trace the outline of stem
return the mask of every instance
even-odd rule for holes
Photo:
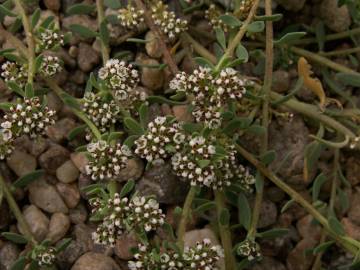
[[[96,0],[97,15],[97,19],[99,27],[99,29],[101,29],[101,25],[104,20],[104,11],[103,0]],[[101,38],[100,40],[101,45],[101,49],[103,64],[105,64],[109,59],[109,49],[108,44],[106,44]]]
[[[345,49],[326,52],[319,52],[320,55],[328,57],[331,56],[335,56],[346,55],[354,53],[360,52],[360,47],[356,47],[354,48]]]
[[[236,35],[228,45],[227,49],[225,50],[224,54],[218,62],[215,68],[215,71],[219,71],[223,66],[224,62],[229,58],[231,58],[236,48],[241,41],[247,30],[248,25],[250,24],[253,18],[256,14],[257,9],[259,4],[259,0],[254,0],[253,5],[248,15],[248,16],[240,28],[237,34]]]
[[[182,211],[181,216],[181,217],[177,230],[177,244],[181,251],[182,250],[184,249],[184,234],[185,236],[187,222],[189,218],[191,209],[191,206],[196,194],[196,187],[192,186],[189,191],[185,200]]]
[[[0,185],[3,191],[5,197],[12,212],[16,218],[21,229],[24,234],[25,237],[34,245],[36,245],[36,241],[27,223],[12,194],[8,186],[0,172]]]
[[[331,68],[337,71],[345,73],[356,74],[360,76],[360,73],[357,72],[347,67],[340,64],[334,62],[322,56],[300,48],[296,47],[290,47],[289,50],[301,56],[303,56],[311,60],[320,64],[322,64]]]
[[[28,83],[32,84],[34,80],[35,66],[35,44],[32,31],[32,28],[27,16],[24,8],[22,5],[21,0],[14,0],[17,9],[21,16],[22,20],[22,22],[26,36],[27,45],[28,45],[27,51],[28,65]]]
[[[238,152],[254,166],[265,176],[277,186],[289,195],[294,201],[298,203],[310,214],[321,224],[330,236],[348,251],[355,256],[357,254],[360,248],[360,243],[354,240],[350,240],[348,236],[340,236],[333,231],[330,227],[326,218],[322,215],[307,201],[303,197],[284,182],[270,170],[267,168],[249,152],[238,144],[236,144],[236,148]]]
[[[230,226],[221,224],[220,219],[220,217],[222,210],[226,208],[224,195],[222,191],[214,191],[215,197],[216,206],[218,219],[218,223],[221,240],[224,251],[225,263],[225,268],[228,270],[235,270],[236,268],[236,263],[235,258],[232,251],[232,243],[231,232],[229,227]]]
[[[140,9],[144,11],[144,18],[146,23],[151,30],[155,33],[158,38],[159,43],[163,52],[164,60],[165,62],[168,66],[170,70],[173,75],[174,75],[180,72],[174,60],[171,55],[169,50],[165,42],[166,39],[163,34],[158,28],[155,24],[152,18],[151,14],[147,8],[141,0],[135,0],[136,5],[138,9]]]
[[[273,26],[271,21],[266,21],[266,57],[265,70],[264,83],[262,93],[264,97],[262,109],[262,125],[265,131],[261,139],[260,153],[265,154],[268,148],[268,137],[269,115],[270,93],[272,84],[273,66]],[[252,217],[251,224],[248,234],[249,237],[254,238],[256,233],[258,221],[260,217],[260,213],[263,197],[263,187],[256,190],[256,194],[254,208]],[[272,16],[272,0],[265,0],[265,16]]]

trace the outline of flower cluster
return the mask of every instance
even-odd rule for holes
[[[126,167],[127,162],[129,158],[132,154],[130,150],[126,145],[122,145],[118,143],[114,145],[111,145],[105,141],[101,140],[96,142],[88,144],[87,149],[88,164],[86,166],[86,173],[91,176],[92,180],[103,180],[112,178],[119,175],[120,171]]]
[[[83,99],[82,109],[84,112],[101,132],[104,133],[110,129],[111,125],[115,124],[118,120],[120,111],[114,101],[107,102],[99,96],[97,96],[93,93],[86,93]],[[92,138],[89,132],[86,137],[89,141]]]
[[[141,91],[137,89],[134,89],[128,92],[115,92],[115,98],[117,102],[122,108],[130,113],[130,115],[138,116],[138,109],[143,103],[147,104],[146,100],[148,96],[146,92],[145,91]],[[118,96],[125,94],[123,93],[127,94],[124,96]]]
[[[247,257],[248,260],[251,261],[259,259],[261,257],[260,248],[258,244],[254,241],[249,239],[246,239],[246,240],[239,244],[237,248],[237,252],[240,256]]]
[[[254,0],[241,0],[240,3],[239,9],[237,11],[238,16],[242,19],[247,17],[253,5]]]
[[[11,130],[7,129],[0,129],[0,160],[2,160],[6,158],[9,154],[11,154],[14,148],[13,143],[13,136]]]
[[[52,50],[64,45],[64,35],[60,34],[59,30],[51,29],[40,28],[38,32],[39,44],[39,46],[41,51],[46,50]]]
[[[159,1],[153,5],[151,10],[152,12],[152,17],[154,21],[155,24],[159,26],[162,32],[167,35],[170,40],[174,39],[174,38],[187,29],[187,21],[179,18],[176,18],[176,16],[174,12],[168,11],[168,6],[163,3],[162,1]]]
[[[211,4],[207,10],[205,12],[205,18],[209,21],[210,25],[214,28],[219,28],[226,32],[228,31],[228,25],[226,24],[219,18],[222,13],[220,9],[214,4]]]
[[[135,88],[139,81],[139,76],[137,70],[133,69],[132,65],[127,65],[124,61],[120,61],[117,59],[111,59],[106,62],[105,66],[100,69],[98,74],[100,79],[104,81],[106,85],[110,90],[114,91],[115,98],[119,100],[124,100],[128,98],[130,92]]]
[[[95,208],[96,212],[105,212],[102,210],[106,209],[104,218],[102,223],[98,226],[97,230],[93,233],[93,238],[96,243],[113,246],[116,242],[117,236],[121,235],[124,231],[139,230],[143,230],[146,232],[156,229],[164,224],[165,216],[160,208],[158,203],[154,198],[146,197],[134,196],[130,201],[127,197],[121,198],[117,192],[113,198],[109,199],[106,204],[103,204],[96,199],[91,205]]]
[[[201,242],[198,242],[195,247],[185,247],[183,255],[182,255],[172,250],[163,251],[159,255],[157,250],[150,250],[148,246],[140,244],[137,252],[134,256],[135,261],[129,261],[128,265],[130,270],[155,270],[153,269],[162,270],[187,270],[191,269],[198,270],[218,270],[217,263],[224,255],[222,248],[217,245],[212,247],[210,239],[205,239]]]
[[[121,25],[127,28],[128,29],[137,29],[139,26],[144,20],[143,16],[144,12],[143,10],[139,10],[134,8],[132,5],[128,5],[127,8],[121,9],[120,8],[118,18],[119,20]]]
[[[50,77],[51,77],[58,73],[62,71],[62,64],[60,59],[56,56],[53,56],[49,55],[43,57],[40,67],[40,72],[43,76]]]
[[[2,69],[1,76],[4,78],[5,82],[13,82],[17,83],[20,87],[22,87],[26,84],[27,78],[27,72],[26,67],[23,66],[13,62],[8,61],[1,65],[1,71]]]
[[[170,83],[170,88],[178,92],[184,92],[184,93],[192,96],[192,104],[194,108],[192,113],[196,121],[205,123],[210,128],[218,128],[221,124],[221,112],[227,106],[230,101],[236,101],[240,100],[246,91],[246,86],[248,85],[248,81],[239,78],[236,70],[229,68],[224,69],[216,76],[214,76],[209,68],[200,67],[194,70],[189,76],[184,72],[177,74],[175,78]]]
[[[31,98],[25,98],[23,103],[11,106],[9,110],[4,117],[5,122],[1,123],[1,126],[3,129],[10,130],[12,135],[16,136],[20,136],[26,134],[33,138],[37,137],[40,134],[44,133],[47,127],[55,123],[54,117],[55,115],[55,111],[51,110],[47,107],[42,105],[38,97]]]
[[[149,123],[146,133],[139,137],[135,142],[136,148],[135,153],[144,158],[149,162],[153,162],[162,161],[169,156],[169,152],[167,148],[171,145],[173,145],[175,149],[179,149],[180,145],[185,139],[185,135],[180,132],[178,123],[168,119],[165,117],[156,117],[155,120]]]
[[[45,266],[43,267],[52,266],[55,262],[56,256],[56,252],[55,248],[51,247],[38,246],[36,250],[34,250],[35,256],[35,260],[40,267]]]

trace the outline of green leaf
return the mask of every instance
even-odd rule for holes
[[[22,256],[18,258],[12,265],[10,269],[11,270],[24,270],[26,265],[26,258],[23,256]]]
[[[256,173],[255,179],[255,183],[256,191],[258,192],[262,192],[264,187],[264,179],[262,175],[258,170]]]
[[[323,51],[324,50],[325,38],[326,36],[325,29],[323,21],[317,22],[315,30],[317,42],[318,42],[319,50],[319,51]]]
[[[132,134],[136,135],[140,135],[144,134],[145,131],[137,121],[130,117],[126,117],[124,120],[124,123],[125,125],[129,130]]]
[[[27,83],[25,87],[25,95],[27,98],[31,98],[34,97],[34,91],[32,83]]]
[[[326,251],[329,247],[335,243],[334,241],[328,241],[323,243],[322,243],[313,249],[313,254],[315,255]]]
[[[300,77],[299,77],[295,85],[293,90],[289,91],[291,92],[285,96],[273,102],[272,101],[272,105],[277,106],[282,104],[292,98],[298,92],[302,89],[303,83],[304,80],[302,76]]]
[[[65,104],[71,108],[75,109],[79,111],[81,110],[80,106],[77,100],[72,96],[68,94],[64,93],[60,95],[62,96],[61,97],[64,103]]]
[[[97,188],[103,188],[103,185],[98,183],[96,184],[91,184],[81,188],[81,191],[85,192],[86,194]]]
[[[88,28],[78,24],[72,24],[74,25],[70,25],[69,28],[71,31],[79,35],[84,38],[94,38],[98,36],[98,33],[97,33],[93,31]]]
[[[224,31],[220,28],[216,28],[215,31],[217,41],[224,50],[226,49],[226,39]]]
[[[151,103],[156,103],[163,104],[163,103],[171,105],[183,105],[188,103],[186,101],[182,102],[168,99],[162,96],[149,96],[147,99],[148,102]]]
[[[60,244],[57,245],[56,250],[56,254],[57,254],[63,251],[69,246],[72,241],[72,239],[70,238],[66,238],[62,240],[61,240]]]
[[[202,128],[202,125],[198,123],[184,123],[182,126],[183,130],[188,133],[191,134],[193,134],[195,132],[201,132]]]
[[[292,206],[295,202],[292,198],[291,200],[287,201],[284,205],[281,210],[281,213],[283,213]]]
[[[107,139],[109,142],[116,141],[125,133],[120,131],[118,132],[111,132],[108,137]]]
[[[224,14],[224,15],[219,16],[219,19],[229,26],[232,27],[238,27],[242,25],[242,22],[234,16],[228,14]]]
[[[9,31],[14,34],[19,31],[22,26],[22,21],[20,17],[17,17],[14,23],[12,23],[10,28],[8,28]]]
[[[274,22],[279,21],[283,18],[283,14],[277,13],[278,14],[274,14],[269,16],[264,15],[262,16],[255,16],[254,20],[257,21],[270,21]]]
[[[14,81],[11,81],[7,82],[7,86],[11,89],[10,90],[23,97],[25,97],[25,93],[24,92],[17,83],[13,82]]]
[[[212,209],[216,207],[216,206],[215,202],[209,201],[211,202],[207,202],[203,204],[202,204],[192,211],[196,214],[200,214]]]
[[[142,44],[146,44],[147,43],[151,41],[137,38],[129,38],[125,41],[129,42]]]
[[[1,233],[1,235],[8,240],[14,242],[12,243],[21,244],[26,244],[28,241],[25,237],[19,234],[10,232],[5,232]]]
[[[322,185],[328,180],[326,176],[322,173],[318,175],[314,181],[312,188],[312,199],[314,202],[317,201]]]
[[[346,193],[347,192],[345,192],[340,188],[337,189],[337,194],[341,208],[342,212],[344,212],[344,213],[348,210],[350,206],[349,199]]]
[[[39,21],[41,12],[40,8],[37,8],[33,14],[32,13],[31,20],[31,25],[33,29],[34,29]]]
[[[352,86],[355,87],[360,87],[360,75],[356,74],[346,73],[337,73],[335,77],[341,82],[346,85]]]
[[[194,59],[196,63],[203,67],[214,68],[214,66],[210,61],[205,58],[201,57],[195,57]]]
[[[243,193],[239,193],[238,198],[238,215],[239,223],[247,230],[249,230],[251,222],[251,211],[250,206],[248,200],[244,194]]]
[[[143,103],[140,107],[139,110],[139,114],[140,122],[141,126],[145,129],[146,128],[149,121],[149,116],[148,118],[149,112],[149,108],[147,104]]]
[[[126,140],[122,143],[127,146],[131,149],[134,144],[135,140],[140,136],[137,135],[132,135],[125,139]]]
[[[0,102],[0,110],[6,110],[4,111],[10,110],[10,108],[14,105],[11,103],[2,102],[1,104]]]
[[[113,9],[117,9],[121,8],[121,4],[119,0],[104,0],[104,4],[105,6],[110,8]]]
[[[251,23],[247,26],[247,31],[251,33],[255,33],[262,32],[264,30],[265,26],[264,22],[262,21],[255,21]]]
[[[228,225],[230,221],[230,214],[228,209],[227,208],[223,208],[220,213],[219,219],[220,225],[224,226],[228,226]]]
[[[103,20],[100,25],[100,38],[104,44],[109,44],[109,32],[107,26],[107,21],[105,20]]]
[[[17,179],[12,185],[16,188],[23,188],[30,184],[32,182],[36,180],[41,177],[44,173],[44,170],[36,170],[34,171],[29,173]]]
[[[260,159],[263,164],[264,162],[264,165],[268,165],[273,162],[276,158],[276,152],[274,150],[270,150],[268,151],[262,155]]]
[[[277,45],[282,45],[287,44],[300,39],[306,35],[306,32],[291,32],[286,34],[278,40],[274,41],[274,44]]]
[[[200,168],[204,168],[210,164],[212,162],[209,160],[197,160],[197,164],[198,164]]]
[[[12,17],[16,17],[18,15],[14,13],[13,12],[3,5],[0,5],[0,14],[2,14],[6,16]]]
[[[36,73],[40,70],[41,64],[43,60],[44,56],[42,55],[40,55],[36,57],[35,62],[35,71]]]
[[[263,127],[263,126],[255,124],[251,125],[248,129],[247,127],[246,131],[255,135],[261,135],[265,133],[266,132],[266,128]]]
[[[128,194],[134,189],[135,185],[135,181],[131,180],[129,180],[123,187],[120,193],[120,197],[122,198],[126,196]]]
[[[345,235],[345,231],[342,225],[339,221],[335,216],[330,216],[330,218],[328,220],[329,225],[332,230],[337,234],[341,236]]]
[[[77,136],[85,131],[87,126],[85,123],[84,125],[78,126],[71,130],[67,136],[67,138],[70,142],[71,141],[77,137]]]
[[[271,239],[284,236],[285,235],[289,233],[289,229],[281,228],[274,228],[276,229],[271,229],[267,231],[263,232],[257,234],[258,237],[262,238]]]
[[[237,129],[244,129],[248,128],[251,123],[252,120],[250,118],[244,117],[238,117],[232,120],[224,127],[223,132],[227,134],[232,136]]]
[[[245,63],[248,62],[249,56],[247,49],[242,45],[240,44],[239,43],[236,49],[236,54],[237,58],[241,60]]]
[[[55,17],[53,16],[49,16],[41,23],[40,27],[44,28],[48,28],[49,25],[54,21]]]
[[[66,14],[68,15],[83,14],[89,14],[94,12],[96,7],[94,6],[96,5],[91,5],[85,4],[79,3],[81,4],[75,4],[71,6],[66,10]]]

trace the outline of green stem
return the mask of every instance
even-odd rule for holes
[[[99,29],[101,29],[101,25],[103,22],[105,17],[104,12],[103,0],[96,0],[97,16],[98,26],[99,24]],[[101,48],[102,57],[103,63],[104,64],[109,60],[110,50],[108,44],[105,43],[103,39],[100,38]]]
[[[24,235],[28,240],[30,242],[34,245],[37,243],[27,223],[12,194],[9,188],[2,175],[0,173],[0,185],[5,197],[12,212],[17,220],[20,227]]]
[[[228,270],[235,270],[236,268],[236,261],[234,255],[232,251],[232,241],[231,232],[229,227],[230,226],[221,224],[220,219],[221,214],[222,210],[226,208],[224,195],[222,191],[216,191],[214,192],[215,196],[215,199],[217,212],[218,220],[219,231],[221,239],[222,246],[224,250],[225,260],[225,268]]]
[[[186,226],[191,213],[191,206],[194,199],[197,191],[196,187],[192,186],[189,191],[187,195],[182,209],[180,221],[177,230],[177,244],[181,251],[184,247],[184,237],[186,230]]]
[[[360,47],[355,47],[357,48],[351,48],[347,49],[337,50],[326,52],[319,52],[319,54],[326,57],[333,56],[347,55],[349,54],[356,53],[360,52]]]
[[[27,45],[28,45],[27,51],[28,65],[28,83],[32,84],[34,80],[35,70],[35,42],[33,37],[32,28],[23,6],[21,2],[21,0],[14,0],[15,5],[22,19],[22,22],[26,36]]]
[[[298,193],[289,186],[284,182],[270,170],[267,168],[249,152],[239,145],[236,145],[236,148],[239,153],[254,166],[265,176],[277,186],[289,195],[293,200],[299,204],[311,215],[320,223],[331,237],[348,251],[355,256],[359,251],[360,243],[354,240],[349,240],[349,237],[339,235],[331,229],[326,218],[322,215],[306,200]]]
[[[117,181],[113,180],[110,180],[108,183],[107,188],[110,194],[110,197],[113,198],[115,194],[115,192],[116,194],[118,190],[117,189]]]

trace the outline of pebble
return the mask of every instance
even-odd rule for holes
[[[118,237],[115,244],[114,251],[115,255],[121,259],[124,260],[129,260],[133,258],[133,253],[131,253],[130,249],[135,248],[138,246],[139,242],[136,238],[136,234],[135,236],[133,232],[129,234],[123,234]]]
[[[151,90],[155,91],[160,89],[163,85],[164,81],[164,74],[163,70],[157,69],[159,68],[145,67],[146,66],[142,67],[141,78],[141,82],[143,85]],[[141,64],[144,65],[159,65],[158,61],[154,59],[143,59],[145,60],[141,60]]]
[[[288,91],[290,87],[291,80],[290,76],[288,72],[284,70],[275,70],[273,74],[273,80],[272,89],[277,92],[280,93],[284,93]]]
[[[35,157],[37,157],[43,153],[48,148],[49,144],[48,140],[42,137],[37,137],[36,139],[32,140],[31,141],[28,148],[29,153]]]
[[[85,168],[88,162],[88,161],[84,153],[79,153],[75,152],[70,155],[70,158],[73,163],[76,167],[81,173],[86,173],[86,172]]]
[[[313,239],[309,238],[305,238],[298,242],[296,246],[288,255],[286,261],[286,263],[288,270],[308,270],[312,264],[313,259],[313,255],[311,254],[307,254],[306,256],[306,250],[312,249],[313,248],[317,245],[317,241]]]
[[[156,34],[152,31],[148,31],[145,36],[145,39],[147,42],[145,46],[146,51],[149,56],[155,58],[161,58],[162,54],[163,54],[162,51],[160,44],[159,39]]]
[[[66,184],[76,181],[80,174],[78,169],[75,165],[71,160],[66,160],[61,166],[57,168],[56,172],[56,176],[59,181]]]
[[[26,221],[29,226],[30,230],[34,236],[37,241],[43,241],[48,233],[48,230],[49,220],[47,217],[39,208],[34,205],[29,205],[23,212],[23,214]],[[18,228],[21,233],[24,233],[18,223]]]
[[[263,228],[268,227],[276,223],[277,219],[277,209],[275,204],[269,200],[266,199],[262,201],[260,212],[260,215],[258,223],[257,228]]]
[[[172,169],[170,163],[165,164],[153,165],[146,171],[143,176],[139,181],[136,186],[136,190],[142,195],[152,195],[156,196],[159,203],[171,204],[175,204],[183,202],[187,193],[188,186],[185,182],[181,182],[178,177],[173,174]]]
[[[66,234],[70,227],[70,221],[69,216],[66,215],[62,213],[55,213],[51,216],[49,226],[49,231],[46,237],[47,239],[51,240],[52,243],[55,243],[63,238]]]
[[[16,175],[20,177],[25,175],[35,170],[37,166],[37,163],[35,157],[23,151],[22,151],[15,149],[12,153],[7,159],[7,164]]]
[[[14,244],[10,242],[6,242],[2,248],[0,250],[0,269],[3,270],[11,270],[12,268],[12,266],[17,259],[18,259],[20,252],[17,246]]]
[[[319,240],[321,236],[322,229],[319,225],[314,223],[314,220],[312,216],[311,215],[307,215],[305,216],[299,220],[297,222],[296,226],[299,233],[302,238],[312,238],[316,240]]]
[[[189,107],[186,105],[176,105],[172,107],[172,109],[173,113],[176,119],[181,122],[193,122],[193,118],[191,112],[189,111]]]
[[[144,164],[142,160],[138,158],[133,158],[128,160],[125,168],[121,170],[119,174],[116,178],[117,181],[121,182],[125,182],[129,180],[137,180],[142,176],[144,169]]]
[[[360,159],[355,156],[350,156],[346,161],[345,168],[344,170],[346,174],[346,179],[350,182],[352,186],[355,186],[360,183]]]
[[[68,118],[63,118],[59,120],[58,120],[55,124],[47,128],[46,133],[49,138],[53,141],[57,143],[59,143],[63,142],[67,139],[67,135],[69,134],[71,130],[73,130],[77,125],[74,119]]]
[[[71,269],[72,270],[121,270],[120,268],[112,258],[102,254],[93,252],[88,252],[81,256],[76,262]]]
[[[58,11],[60,9],[61,5],[61,4],[60,0],[44,0],[44,3],[47,9],[49,9],[53,11]]]
[[[29,200],[35,205],[41,209],[49,213],[54,213],[59,212],[64,213],[68,213],[68,209],[66,205],[54,186],[49,184],[43,179],[40,179],[31,183],[29,186]]]
[[[91,71],[94,67],[96,65],[100,62],[100,56],[98,52],[94,50],[91,46],[86,43],[81,42],[79,46],[79,50],[77,58],[77,62],[79,67],[82,71],[87,72]]]
[[[69,209],[74,208],[76,207],[80,200],[80,193],[78,187],[76,183],[68,184],[67,184],[59,182],[56,184],[56,188],[60,195]]]
[[[69,159],[69,151],[65,148],[61,146],[56,144],[52,144],[47,151],[41,154],[39,158],[39,162],[40,166],[50,174],[55,175],[56,173],[57,168],[61,166],[63,163]]]
[[[71,209],[69,209],[69,217],[71,222],[75,224],[79,224],[84,223],[87,219],[88,213],[86,208],[84,204],[80,202],[75,208]]]
[[[340,7],[338,7],[338,0],[323,0],[323,1],[320,7],[320,12],[319,16],[324,20],[325,25],[333,31],[337,32],[341,32],[346,30],[350,27],[351,23],[351,18],[347,5],[344,5]]]

